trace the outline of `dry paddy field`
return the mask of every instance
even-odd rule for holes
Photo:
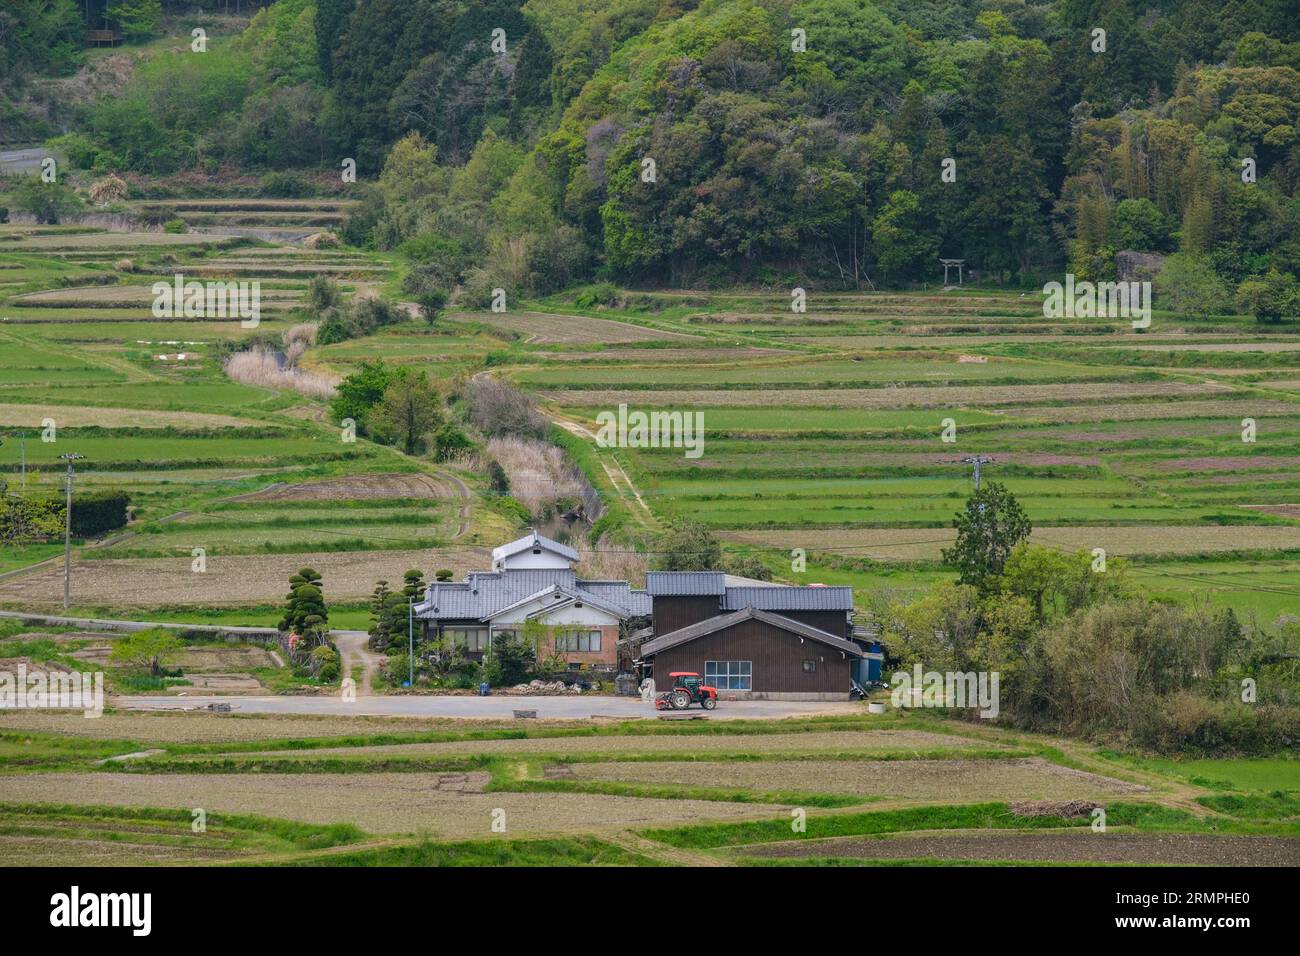
[[[1168,555],[1255,550],[1280,550],[1300,548],[1300,527],[1268,526],[1216,526],[1039,527],[1031,533],[1031,542],[1068,550],[1089,550],[1100,546],[1110,555]],[[904,561],[938,559],[942,549],[949,546],[955,534],[951,529],[934,529],[925,531],[926,541],[919,543],[917,529],[819,529],[770,531],[729,531],[720,533],[725,540],[748,545],[786,550],[805,546],[813,534],[823,548],[852,549],[854,554],[882,561]]]
[[[1300,840],[1257,836],[1222,836],[1183,834],[1095,833],[1088,830],[1081,832],[1037,833],[938,833],[921,836],[894,835],[791,842],[736,848],[736,856],[767,858],[825,858],[867,860],[935,859],[980,862],[1009,861],[1052,863],[1098,863],[1139,865],[1300,866]]]
[[[151,307],[156,298],[151,285],[120,285],[114,286],[94,285],[74,288],[52,290],[15,297],[13,303],[20,306],[122,308]],[[302,290],[268,288],[261,290],[261,306],[266,307],[282,307],[295,304],[303,298]]]
[[[875,752],[887,753],[924,752],[939,749],[1002,749],[982,741],[933,732],[906,730],[882,730],[878,731],[838,731],[756,735],[740,737],[735,735],[665,735],[532,738],[528,739],[466,741],[349,747],[318,748],[301,752],[267,751],[261,756],[314,758],[324,756],[373,756],[378,757],[483,754],[506,755],[573,755],[618,753],[717,754],[846,753]]]
[[[76,598],[80,603],[100,606],[127,605],[141,608],[175,603],[211,606],[237,606],[263,602],[274,603],[283,600],[287,579],[305,565],[321,572],[329,600],[342,601],[368,598],[379,579],[400,580],[405,569],[428,564],[428,552],[417,550],[372,551],[208,556],[206,573],[193,573],[189,551],[173,559],[117,559],[77,560],[73,570]],[[22,576],[0,581],[0,602],[45,609],[62,602],[62,568],[49,565]],[[491,562],[486,549],[467,548],[441,556],[439,563],[460,575]]]
[[[546,397],[566,406],[611,408],[621,403],[651,407],[692,406],[729,407],[813,407],[882,408],[978,406],[1063,401],[1096,401],[1183,395],[1192,396],[1233,390],[1229,386],[1213,383],[1155,382],[1114,383],[1093,383],[1001,386],[937,386],[825,389],[748,389],[726,390],[686,389],[675,391],[647,390],[549,390]],[[1095,408],[1108,419],[1116,406],[1109,404]]]
[[[965,759],[874,761],[829,761],[641,762],[572,764],[572,772],[578,779],[678,785],[707,785],[770,792],[797,790],[903,800],[980,802],[984,801],[1061,800],[1104,797],[1145,792],[1148,788],[1108,777],[1062,767],[1039,758]]]
[[[788,808],[707,801],[558,793],[479,793],[468,787],[449,790],[441,773],[291,774],[210,774],[192,775],[99,772],[0,776],[0,802],[181,808],[202,806],[207,812],[253,814],[320,824],[348,821],[371,833],[424,833],[437,838],[490,838],[494,809],[505,810],[508,835],[585,831],[788,815]]]
[[[1142,421],[1159,419],[1218,418],[1237,420],[1230,425],[1240,433],[1240,420],[1243,416],[1259,418],[1280,417],[1293,417],[1300,413],[1300,407],[1293,403],[1244,395],[1236,400],[1186,400],[1178,402],[1132,402],[1101,404],[1054,406],[1037,406],[1030,408],[998,408],[992,410],[994,414],[1027,416],[1046,423],[1059,424],[1098,423],[1112,421]],[[1180,382],[1161,387],[1159,394],[1163,395],[1179,391]],[[1222,390],[1230,387],[1207,382],[1204,391]],[[1190,430],[1185,428],[1172,434],[1185,434]],[[1198,386],[1183,386],[1194,390],[1187,394],[1194,394]]]
[[[609,319],[533,312],[516,312],[496,313],[486,311],[470,313],[452,313],[450,319],[484,324],[517,334],[530,344],[616,344],[663,340],[693,341],[694,336],[684,333],[662,330]]]
[[[259,715],[188,713],[179,711],[109,712],[94,720],[86,720],[81,714],[25,711],[0,711],[0,731],[50,732],[73,737],[133,741],[158,744],[221,744],[291,739],[362,736],[439,731],[464,731],[498,728],[501,723],[451,719],[433,720],[410,717],[321,717],[301,715]],[[546,727],[550,722],[539,721],[537,726]]]
[[[170,412],[123,408],[65,405],[0,403],[0,425],[8,425],[40,428],[44,419],[51,418],[61,427],[77,427],[200,428],[246,428],[256,426],[258,422],[219,414],[195,412]]]
[[[453,497],[457,491],[452,483],[427,475],[398,473],[349,476],[287,485],[276,485],[251,495],[241,496],[241,500],[292,501],[331,501],[385,499],[436,499]]]

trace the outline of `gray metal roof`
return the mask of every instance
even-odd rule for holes
[[[571,561],[579,561],[579,553],[573,548],[541,535],[534,529],[530,534],[507,544],[498,547],[493,550],[492,555],[494,562],[521,552],[531,550],[536,547],[558,554]]]
[[[627,582],[579,581],[572,569],[522,569],[496,572],[471,572],[465,581],[429,584],[425,599],[415,605],[415,615],[426,620],[442,620],[446,619],[477,620],[488,618],[543,591],[558,588],[577,598],[589,600],[594,605],[620,609],[629,616],[650,614],[650,597],[648,593],[631,589]]]
[[[726,588],[721,607],[725,611],[739,610],[748,607],[769,611],[803,611],[816,610],[849,611],[853,609],[852,588],[847,586],[827,587],[780,587],[763,586]]]
[[[641,652],[642,656],[652,655],[673,647],[708,635],[751,619],[756,619],[807,639],[816,641],[855,657],[863,657],[863,651],[857,644],[807,624],[779,615],[751,607],[716,616],[658,637],[642,645]]]
[[[691,572],[648,572],[646,590],[654,597],[701,596],[720,596],[722,611],[738,610],[749,606],[768,611],[840,610],[849,611],[853,609],[852,589],[848,587],[791,586],[762,582],[734,585],[736,579],[717,571]]]
[[[680,571],[660,572],[651,571],[647,573],[646,590],[653,596],[703,596],[722,595],[725,590],[725,575],[719,571],[704,571],[684,572]]]

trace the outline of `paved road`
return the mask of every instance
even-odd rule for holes
[[[227,703],[235,713],[280,713],[322,715],[436,717],[492,719],[511,718],[513,709],[535,709],[539,718],[564,719],[586,719],[596,716],[623,718],[652,717],[656,711],[638,698],[600,696],[548,697],[512,696],[467,697],[463,696],[368,696],[349,703],[336,696],[247,697],[243,696],[134,696],[114,698],[111,703],[120,708],[139,710],[166,710],[205,709],[210,702]],[[765,719],[807,715],[854,714],[862,712],[861,704],[844,702],[786,701],[721,702],[709,719]]]
[[[41,147],[33,147],[5,150],[0,150],[0,174],[9,175],[38,172],[45,157],[50,154]]]

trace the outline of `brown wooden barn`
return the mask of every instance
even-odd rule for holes
[[[854,678],[868,652],[856,637],[852,617],[851,588],[794,587],[737,581],[720,572],[650,572],[646,584],[653,600],[652,611],[655,636],[640,647],[642,673],[653,678],[659,690],[671,685],[670,673],[684,671],[700,673],[707,683],[717,687],[722,700],[751,698],[824,700],[847,699]]]

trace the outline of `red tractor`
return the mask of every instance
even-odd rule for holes
[[[673,686],[670,691],[656,695],[655,706],[657,710],[685,710],[694,702],[698,702],[704,710],[712,711],[717,705],[717,689],[704,683],[701,676],[694,672],[674,672],[669,675],[673,680]]]

